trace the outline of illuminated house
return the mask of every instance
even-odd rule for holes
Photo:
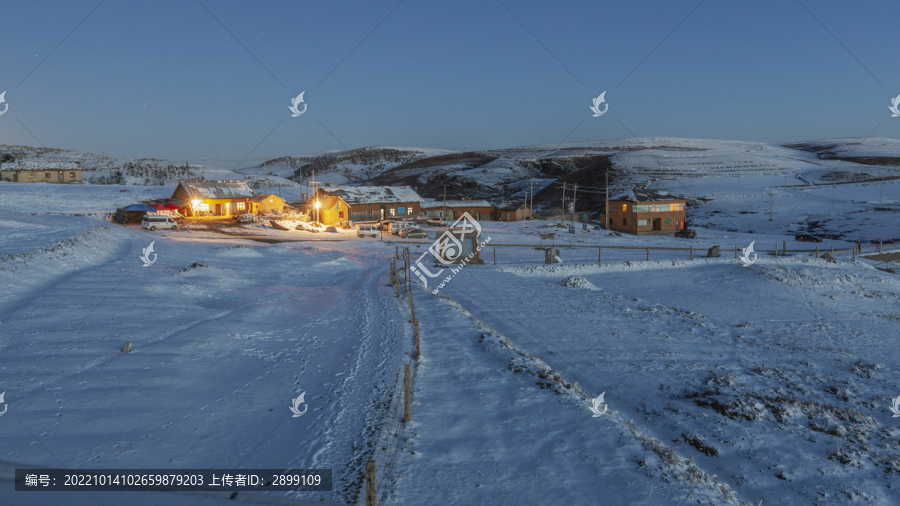
[[[330,207],[336,212],[331,224],[347,220],[356,222],[363,221],[374,221],[389,217],[408,218],[421,215],[421,203],[425,200],[409,186],[362,186],[348,187],[325,186],[320,188],[310,201],[308,211],[311,216],[315,216],[315,202],[319,202],[320,209]],[[341,208],[337,210],[337,203],[326,205],[324,201],[328,197],[339,197]],[[324,224],[329,225],[324,216],[320,221]],[[342,219],[339,213],[344,213]]]
[[[185,214],[193,216],[231,216],[250,212],[250,199],[254,196],[252,191],[244,181],[210,181],[188,182],[181,181],[169,201],[180,207],[185,209]]]
[[[672,235],[676,232],[687,228],[685,206],[686,200],[676,198],[666,192],[642,189],[634,189],[609,198],[608,229],[615,231],[639,235]],[[607,213],[601,212],[600,221],[603,225],[607,224]]]
[[[251,207],[249,211],[256,214],[281,213],[285,205],[285,200],[273,194],[261,194],[252,197],[249,199]]]

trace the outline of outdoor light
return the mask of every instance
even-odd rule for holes
[[[321,203],[318,201],[316,201],[315,206],[315,207],[317,210],[321,207]]]
[[[199,207],[202,201],[200,200],[192,200],[191,203],[193,208],[195,208]]]

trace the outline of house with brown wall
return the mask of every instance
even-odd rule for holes
[[[439,218],[450,221],[461,217],[464,213],[468,212],[470,216],[479,221],[491,220],[491,214],[494,210],[494,205],[485,200],[447,200],[446,203],[441,199],[421,203],[421,209],[427,218]]]
[[[490,218],[494,221],[519,221],[530,217],[530,208],[523,202],[512,201],[494,204],[494,209]]]
[[[339,197],[341,202],[329,201],[329,206],[335,207],[340,204],[342,209],[333,209],[337,215],[337,220],[342,221],[346,220],[355,222],[366,221],[375,221],[389,217],[408,218],[422,216],[421,205],[424,199],[420,196],[409,186],[353,186],[341,187],[327,185],[319,188],[309,203],[308,212],[315,213],[315,202],[319,200],[320,210],[326,205],[324,201],[327,197]],[[343,207],[347,208],[343,219],[339,214],[344,212]],[[322,221],[323,224],[330,224]]]
[[[665,192],[656,190],[634,189],[609,198],[608,209],[601,212],[600,221],[610,230],[638,235],[673,235],[678,231],[687,228],[685,206],[687,201]]]

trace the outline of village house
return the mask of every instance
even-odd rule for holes
[[[608,229],[615,231],[638,235],[673,235],[678,231],[687,228],[685,205],[687,200],[675,198],[666,192],[653,190],[635,189],[609,198],[609,209],[608,213],[604,211],[600,214],[601,223],[608,224]]]
[[[314,218],[316,210],[315,205],[319,203],[320,222],[326,225],[346,222],[373,221],[391,217],[410,218],[421,216],[421,203],[425,200],[409,186],[363,186],[351,187],[323,186],[317,190],[308,205],[308,211]],[[326,200],[329,196],[339,198]],[[325,209],[326,213],[321,212]]]
[[[494,210],[494,206],[490,202],[483,200],[447,200],[446,203],[440,199],[432,201],[426,201],[421,204],[421,208],[427,218],[439,218],[447,220],[453,220],[458,218],[467,212],[471,216],[477,220],[487,220],[491,219],[491,214]]]
[[[78,164],[67,162],[43,162],[39,164],[26,162],[22,163],[5,163],[0,170],[0,181],[26,183],[44,182],[49,183],[73,183],[82,181],[82,170]]]
[[[242,214],[250,212],[250,199],[254,197],[253,193],[245,181],[210,181],[188,182],[182,181],[176,188],[170,201],[180,208],[184,208],[186,215],[199,216],[229,216]]]
[[[250,206],[249,212],[257,214],[267,214],[274,213],[278,214],[282,212],[285,205],[285,200],[278,196],[273,194],[260,194],[249,198]]]
[[[491,220],[496,221],[518,221],[530,218],[530,208],[523,202],[502,202],[504,203],[495,204],[494,209],[491,214]]]

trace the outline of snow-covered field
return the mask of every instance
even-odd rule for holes
[[[480,254],[486,264],[466,266],[436,295],[433,286],[414,286],[416,317],[420,322],[423,357],[414,365],[412,421],[398,423],[401,369],[409,361],[413,335],[407,298],[399,300],[386,280],[395,248],[409,246],[414,261],[432,240],[358,239],[352,231],[325,233],[275,230],[263,223],[214,230],[203,226],[156,233],[115,225],[104,218],[117,207],[171,194],[172,187],[0,184],[0,387],[9,410],[0,418],[0,461],[73,468],[328,468],[334,471],[334,492],[286,494],[356,505],[364,495],[362,473],[368,458],[379,462],[379,504],[642,504],[898,504],[900,422],[888,408],[899,393],[900,280],[897,260],[852,259],[846,252],[834,264],[813,257],[814,244],[794,242],[794,233],[810,231],[825,236],[821,251],[899,238],[900,183],[838,185],[832,209],[831,187],[799,186],[798,165],[729,178],[726,174],[683,178],[702,151],[685,151],[665,165],[679,174],[654,174],[653,187],[709,200],[690,210],[697,239],[617,235],[578,226],[574,238],[555,222],[481,223],[492,244]],[[7,504],[96,504],[90,495],[28,496],[13,492],[0,467],[0,502]],[[759,259],[746,268],[732,253],[755,240]],[[560,246],[563,264],[546,265],[539,244]],[[626,156],[636,171],[670,152]],[[290,415],[291,400],[304,391],[309,411],[297,419]],[[605,392],[608,412],[593,418],[589,401]],[[156,496],[132,495],[132,505],[163,504]],[[156,261],[145,268],[140,257],[152,241]],[[772,257],[768,252],[786,242],[789,256]],[[755,162],[735,149],[730,164]],[[724,250],[720,258],[703,258],[713,244]],[[120,352],[125,340],[135,344],[130,354]],[[773,221],[769,221],[769,192],[773,192]]]

